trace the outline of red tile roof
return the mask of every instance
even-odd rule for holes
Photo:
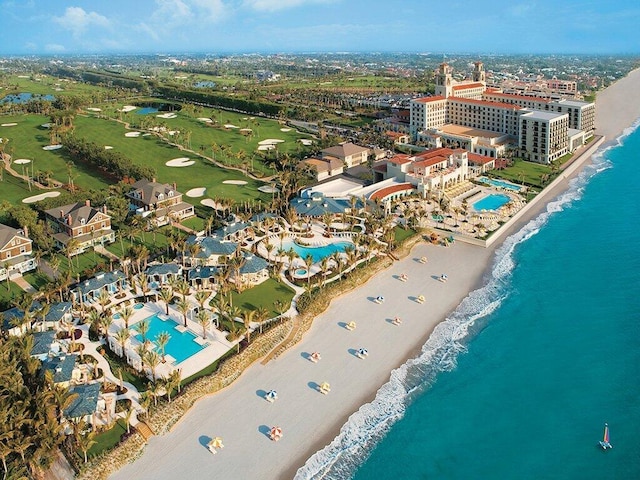
[[[443,96],[433,96],[429,97],[424,97],[415,99],[416,102],[425,103],[426,103],[443,100],[447,99]]]
[[[394,164],[399,165],[405,164],[411,162],[411,158],[409,155],[405,154],[398,154],[393,157],[387,161]]]
[[[497,108],[506,108],[518,110],[522,107],[512,104],[508,103],[491,101],[470,99],[464,98],[454,97],[450,97],[449,100],[453,102],[468,103],[478,105],[482,105]]]
[[[381,189],[375,192],[371,195],[370,200],[382,199],[391,194],[405,190],[410,190],[415,187],[410,183],[404,183],[402,184],[389,186]]]
[[[495,158],[490,157],[474,153],[469,152],[468,155],[468,161],[474,163],[487,164],[493,161],[495,161]]]
[[[453,91],[475,88],[479,88],[484,86],[482,83],[478,82],[474,82],[472,83],[462,84],[453,86]]]

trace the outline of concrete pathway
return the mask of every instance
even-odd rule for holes
[[[34,294],[38,291],[30,284],[26,281],[22,275],[19,275],[14,277],[10,278],[10,280],[21,288],[21,289],[30,294]]]

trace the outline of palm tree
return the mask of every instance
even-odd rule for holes
[[[129,306],[126,306],[121,310],[120,314],[125,324],[125,328],[129,328],[129,321],[132,316],[133,316],[134,312],[133,308]]]
[[[179,311],[183,316],[184,322],[184,326],[186,329],[187,325],[187,314],[190,308],[190,305],[188,301],[187,301],[183,298],[176,303],[176,305]]]
[[[307,278],[309,284],[310,282],[310,271],[312,264],[313,266],[314,260],[313,262],[313,257],[309,254],[304,258],[304,262],[306,266],[307,270]]]
[[[125,350],[126,342],[129,340],[130,332],[127,328],[120,328],[122,329],[118,330],[115,336],[116,339],[120,345],[121,346],[122,354],[123,359],[125,356]]]
[[[95,440],[96,432],[91,431],[83,435],[82,435],[77,439],[79,448],[81,449],[84,455],[84,463],[87,463],[88,459],[87,458],[87,452],[93,445],[97,443]]]
[[[146,348],[146,343],[142,343],[137,345],[135,349],[135,351],[138,355],[140,357],[142,370],[144,370],[146,358],[148,352]]]
[[[166,331],[162,331],[157,334],[155,338],[155,341],[160,349],[162,357],[162,363],[166,362],[165,361],[165,348],[169,341],[171,337],[171,335]]]
[[[98,302],[102,309],[102,313],[104,314],[106,310],[106,305],[110,303],[111,302],[111,298],[109,294],[106,290],[101,290],[97,298]]]
[[[137,328],[140,333],[142,337],[142,343],[146,348],[147,340],[146,336],[150,328],[148,320],[144,319],[137,324]]]
[[[206,301],[209,297],[210,296],[210,292],[202,290],[198,290],[194,295],[195,299],[198,303],[201,311],[202,310],[204,309],[204,305]]]
[[[169,313],[169,305],[170,303],[173,299],[173,291],[170,287],[168,288],[162,288],[159,294],[160,299],[165,303],[166,310],[166,314],[168,317]]]
[[[169,404],[171,401],[171,394],[174,389],[177,389],[180,393],[181,381],[181,376],[179,370],[172,370],[167,379],[165,385],[165,387],[167,394]]]
[[[270,317],[270,313],[265,307],[261,307],[254,311],[255,315],[255,319],[254,319],[259,325],[261,335],[263,332],[263,325]]]
[[[137,281],[138,285],[140,288],[142,292],[143,296],[143,301],[146,302],[147,300],[147,294],[150,290],[149,283],[146,275],[141,273]]]
[[[179,294],[183,296],[183,300],[186,300],[186,296],[189,295],[190,291],[190,285],[183,279],[176,284],[176,289]]]
[[[160,364],[161,358],[155,350],[149,350],[146,356],[146,360],[151,372],[152,380],[155,384],[156,379],[155,372],[156,367]]]
[[[109,335],[109,327],[111,326],[112,320],[111,316],[109,315],[101,314],[99,318],[98,324],[103,333],[105,340],[105,341],[108,345]]]
[[[196,317],[197,321],[202,328],[202,332],[203,340],[206,339],[206,335],[207,329],[210,323],[210,319],[209,314],[206,310],[202,309],[200,309]]]
[[[252,310],[245,310],[241,313],[240,317],[242,320],[244,324],[246,332],[247,343],[251,342],[250,341],[250,325],[254,320],[256,313],[256,311]]]
[[[69,270],[73,270],[72,269],[71,257],[76,254],[79,247],[79,243],[77,239],[73,238],[71,238],[67,243],[65,246],[65,253],[67,257],[68,261],[68,266]]]

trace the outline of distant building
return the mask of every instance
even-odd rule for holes
[[[76,248],[69,254],[76,255],[95,245],[101,245],[115,242],[115,234],[111,227],[111,218],[107,213],[106,205],[100,208],[92,207],[89,200],[50,209],[45,212],[47,220],[55,232],[53,236],[57,248],[65,250],[70,241],[74,239],[77,243]]]
[[[305,159],[300,162],[300,165],[308,167],[315,173],[316,180],[319,181],[325,180],[330,177],[342,174],[344,170],[344,162],[338,158],[327,156],[329,157],[321,158],[313,157]]]
[[[28,236],[28,232],[26,228],[20,229],[16,229],[0,223],[0,281],[5,279],[13,274],[21,274],[34,269],[37,267],[36,261],[32,256],[32,241]]]
[[[411,133],[414,138],[432,147],[454,146],[497,158],[502,155],[506,145],[517,147],[527,159],[541,163],[549,163],[570,151],[569,146],[577,148],[579,139],[592,135],[595,129],[595,104],[575,100],[546,98],[505,93],[498,89],[486,87],[484,67],[481,62],[476,62],[471,80],[459,82],[453,79],[451,67],[445,63],[441,64],[435,75],[435,96],[412,100],[410,114]],[[475,134],[476,140],[446,133],[446,127],[451,125],[470,128],[479,132],[486,131],[494,134]],[[568,129],[583,130],[585,137],[575,137],[570,146],[568,137],[560,140],[557,132],[568,135]],[[502,137],[494,143],[486,140],[494,137]],[[554,131],[546,130],[547,126],[552,127]],[[535,132],[536,125],[541,129]]]
[[[332,157],[341,160],[347,169],[358,165],[366,164],[369,152],[369,148],[360,146],[347,142],[321,150],[323,160],[324,159]]]
[[[176,188],[176,184],[166,184],[158,183],[155,179],[149,180],[143,179],[133,184],[131,191],[126,194],[130,204],[130,210],[144,218],[148,218],[158,226],[169,224],[173,217],[177,222],[195,215],[194,206],[186,202],[182,202],[182,193],[178,192]]]

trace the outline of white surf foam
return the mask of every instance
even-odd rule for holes
[[[438,373],[455,368],[459,354],[466,351],[465,343],[480,330],[490,314],[496,310],[509,295],[510,279],[515,266],[513,253],[518,246],[537,234],[553,214],[563,210],[581,198],[585,186],[593,176],[611,167],[610,163],[604,156],[606,148],[592,156],[592,163],[583,169],[579,175],[570,181],[569,188],[556,199],[548,203],[546,210],[530,221],[519,231],[509,236],[496,251],[494,262],[485,286],[470,293],[447,319],[436,327],[418,357],[411,359],[391,373],[390,380],[379,389],[373,401],[360,407],[358,411],[351,415],[336,438],[328,445],[313,455],[296,473],[295,480],[340,479],[351,478],[355,470],[367,459],[374,447],[386,434],[394,423],[403,417],[406,409],[413,399],[432,385]]]

